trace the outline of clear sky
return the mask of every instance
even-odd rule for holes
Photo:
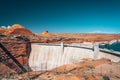
[[[89,32],[110,33],[120,33],[120,0],[0,0],[0,26],[6,26],[14,24],[20,24],[28,28],[32,31],[36,33],[40,33],[43,31],[48,30],[49,32],[56,33],[85,33]]]

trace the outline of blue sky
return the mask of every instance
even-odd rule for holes
[[[120,0],[0,0],[0,26],[6,26],[14,24],[20,24],[28,28],[35,33],[40,33],[46,30],[47,30],[52,33],[98,33],[120,33]]]

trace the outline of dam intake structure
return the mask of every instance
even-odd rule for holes
[[[116,62],[120,61],[120,60],[119,56],[112,55],[110,54],[106,54],[106,52],[99,50],[98,44],[87,46],[80,46],[82,45],[77,46],[69,45],[64,45],[62,42],[61,45],[55,45],[45,44],[41,44],[37,43],[39,44],[32,44],[32,50],[30,54],[29,61],[29,65],[30,67],[33,71],[48,70],[61,66],[67,64],[69,64],[77,62],[82,62],[84,58],[96,59],[107,58],[111,60]]]

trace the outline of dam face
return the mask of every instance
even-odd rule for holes
[[[107,52],[103,50],[101,52],[101,48],[99,51],[99,47],[96,45],[93,46],[93,50],[92,48],[83,47],[69,46],[65,46],[65,48],[63,44],[60,45],[62,46],[50,45],[44,45],[36,44],[32,44],[32,50],[29,57],[29,65],[30,67],[33,71],[48,70],[55,68],[59,66],[65,65],[66,64],[70,64],[75,62],[79,62],[84,61],[81,59],[85,58],[98,59],[105,58],[109,59],[114,62],[119,62],[120,60],[120,53],[117,52],[118,56],[112,55],[115,54],[112,50],[112,52],[108,51]]]
[[[63,47],[63,45],[59,46],[52,46],[42,45],[36,44],[32,44],[32,49],[29,59],[29,65],[33,71],[45,70],[49,70],[54,68],[60,66],[67,64],[70,64],[75,62],[79,62],[83,61],[80,59],[85,58],[94,58],[94,52],[92,50],[79,48],[71,47]]]

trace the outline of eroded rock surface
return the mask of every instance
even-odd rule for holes
[[[28,65],[28,57],[29,57],[30,49],[31,49],[30,42],[29,41],[22,40],[23,39],[16,38],[12,36],[9,36],[9,37],[3,37],[3,38],[0,38],[0,42],[8,50],[8,52],[10,52],[14,56],[15,59],[17,59],[18,61],[22,66],[25,66]],[[18,65],[16,65],[16,63],[10,58],[11,57],[6,54],[6,52],[4,50],[1,49],[1,47],[0,47],[0,63],[1,63],[1,65],[7,66],[6,67],[0,67],[0,69],[2,69],[6,71],[6,69],[8,70],[8,68],[11,70],[13,70],[14,72],[19,73],[21,71],[20,68],[18,67]],[[8,67],[7,69],[6,67]],[[11,71],[10,72],[11,72]],[[1,72],[0,72],[1,73]]]

